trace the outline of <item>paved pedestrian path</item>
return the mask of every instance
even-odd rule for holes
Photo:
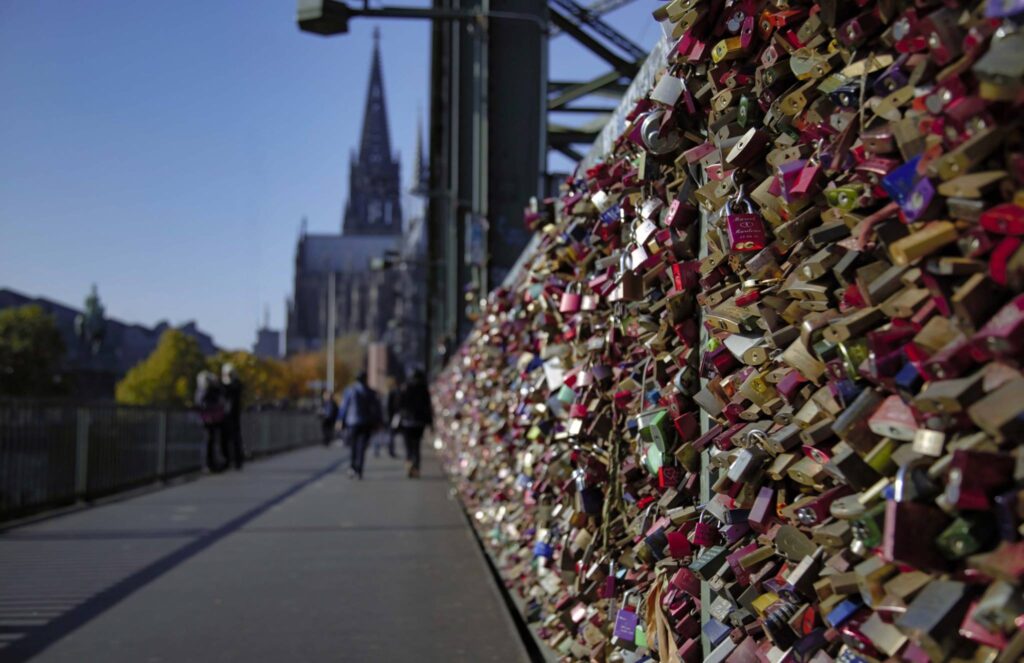
[[[428,455],[421,480],[406,480],[401,461],[369,456],[363,482],[346,478],[346,452],[340,447],[302,450],[249,464],[243,472],[217,475],[0,533],[0,661],[90,662],[319,661],[528,661],[519,636],[437,462]]]

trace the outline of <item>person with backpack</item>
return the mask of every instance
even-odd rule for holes
[[[334,433],[339,411],[337,402],[332,392],[328,390],[324,390],[322,394],[322,400],[320,414],[324,447],[329,446],[334,437]]]
[[[418,369],[413,371],[408,382],[402,385],[397,396],[398,427],[405,444],[407,459],[407,477],[416,478],[420,476],[421,444],[425,428],[433,425],[433,413],[428,389],[424,372]]]
[[[349,473],[350,477],[362,479],[367,448],[373,432],[381,426],[382,420],[381,406],[378,395],[367,383],[368,376],[364,370],[357,375],[356,382],[345,390],[341,407],[338,416],[349,437],[351,448],[351,465]]]
[[[194,401],[206,432],[206,461],[208,469],[211,473],[217,473],[226,468],[227,451],[223,434],[224,409],[223,392],[220,384],[215,374],[205,369],[197,375],[197,386]],[[225,462],[219,463],[217,457],[217,448],[219,442]]]

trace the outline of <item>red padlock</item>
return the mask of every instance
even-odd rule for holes
[[[569,285],[563,293],[561,297],[559,309],[560,313],[575,313],[579,311],[581,306],[582,297],[580,293],[580,283],[574,283]]]
[[[673,558],[680,559],[689,557],[692,552],[692,548],[684,533],[679,531],[666,533],[666,537],[668,541],[669,552]]]
[[[804,164],[792,186],[788,188],[788,194],[794,198],[800,198],[806,195],[816,192],[819,187],[819,181],[822,170],[821,165],[816,155],[815,155]]]
[[[767,235],[762,217],[755,212],[751,203],[743,195],[741,187],[738,193],[737,202],[745,204],[747,213],[734,214],[731,208],[732,201],[726,202],[726,220],[730,249],[734,252],[754,252],[759,251],[767,245]]]
[[[993,207],[982,213],[979,219],[981,227],[991,232],[999,234],[1018,236],[1024,235],[1024,208],[1011,203],[1004,203]]]
[[[702,514],[698,523],[696,524],[693,535],[693,544],[702,547],[713,546],[718,540],[718,532],[713,524],[704,521],[705,514]]]

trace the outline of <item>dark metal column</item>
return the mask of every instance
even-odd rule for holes
[[[521,221],[524,202],[543,191],[545,155],[546,59],[546,3],[542,0],[433,0],[435,10],[460,10],[494,14],[474,21],[436,21],[433,30],[430,147],[431,164],[428,215],[428,261],[430,265],[430,345],[435,349],[447,338],[452,349],[469,332],[470,324],[466,316],[465,285],[476,284],[477,298],[502,281],[531,236]],[[480,264],[468,264],[466,258],[466,229],[474,219],[487,219],[487,230]],[[537,21],[522,18],[533,15]]]
[[[489,24],[488,57],[488,84],[487,217],[489,222],[487,290],[501,283],[531,237],[523,222],[523,209],[531,196],[542,195],[546,165],[546,133],[547,37],[540,27],[547,22],[547,3],[543,0],[490,0],[490,11],[513,11],[536,15],[541,22],[492,20]]]

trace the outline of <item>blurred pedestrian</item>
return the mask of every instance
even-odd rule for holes
[[[391,458],[397,458],[396,447],[396,438],[399,433],[399,427],[398,398],[401,384],[391,379],[391,388],[388,392],[386,403],[386,410],[388,425],[387,435],[388,443],[388,453]]]
[[[322,394],[322,399],[320,413],[323,442],[324,446],[329,446],[333,440],[339,411],[337,402],[333,393],[328,390],[324,390]]]
[[[224,392],[225,412],[223,428],[223,433],[227,450],[228,464],[234,463],[235,469],[241,470],[244,462],[243,443],[241,433],[241,421],[243,385],[233,364],[227,363],[222,366],[221,377]]]
[[[419,369],[413,371],[408,381],[401,387],[397,396],[397,409],[399,417],[399,429],[406,448],[407,466],[407,475],[411,478],[420,477],[421,445],[425,428],[433,425],[433,413],[425,374]]]
[[[206,432],[206,463],[210,472],[219,472],[223,470],[227,462],[227,451],[224,440],[222,427],[225,413],[222,388],[215,374],[207,370],[203,370],[197,376],[197,386],[194,401]],[[225,462],[219,462],[217,448],[219,444]]]
[[[345,390],[339,414],[339,420],[347,432],[351,446],[351,464],[349,476],[362,479],[366,452],[372,434],[382,423],[381,407],[378,394],[367,385],[367,375],[364,370],[358,374],[356,382]]]

